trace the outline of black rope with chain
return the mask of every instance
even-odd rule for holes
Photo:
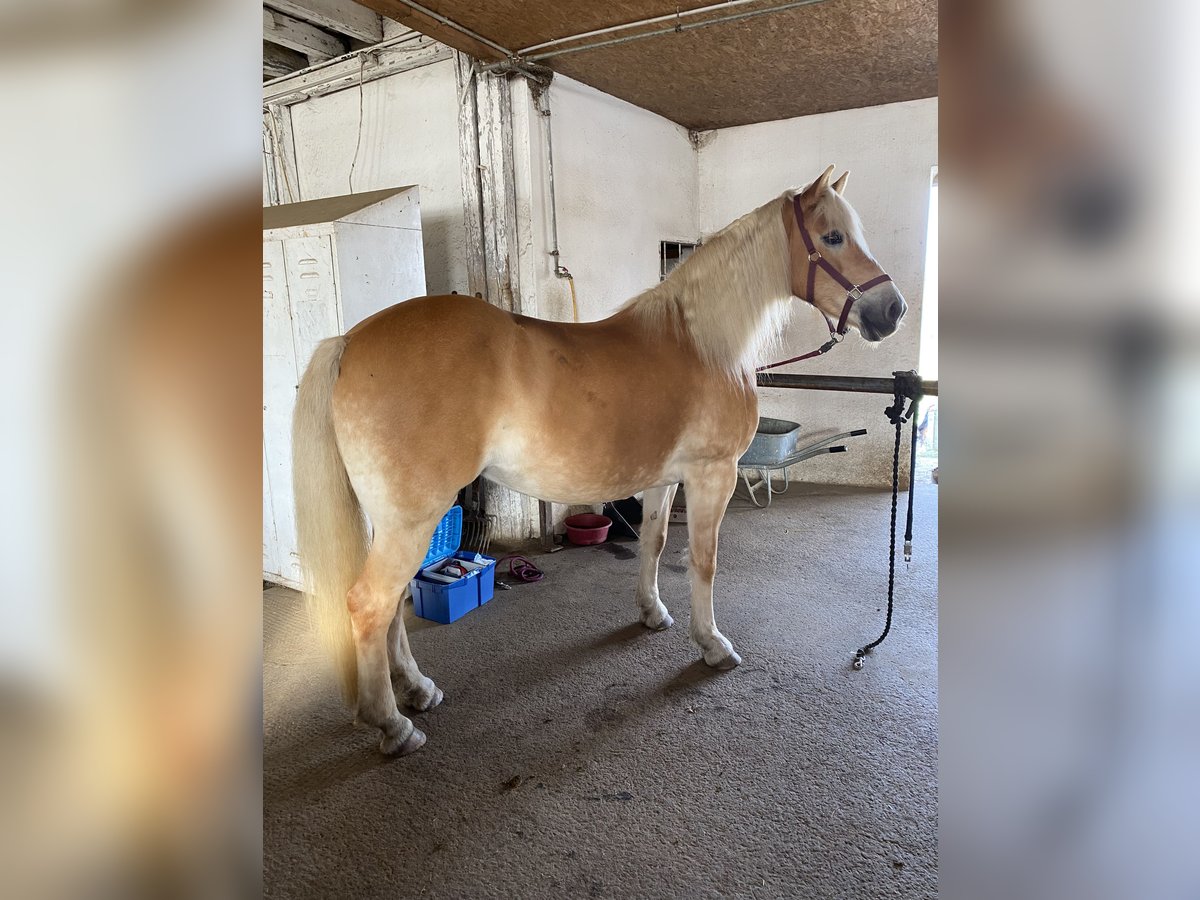
[[[893,620],[896,540],[896,523],[898,506],[899,456],[903,422],[911,421],[910,479],[905,540],[905,559],[910,559],[911,553],[916,445],[916,424],[914,416],[921,395],[920,382],[915,372],[894,372],[894,403],[885,409],[885,413],[893,424],[895,433],[892,466],[892,480],[887,601],[887,611],[884,629],[876,639],[857,650],[853,662],[853,669],[862,669],[865,657],[885,640],[890,632]],[[909,399],[908,411],[904,412],[906,398]]]

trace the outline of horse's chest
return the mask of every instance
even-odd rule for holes
[[[696,443],[713,455],[740,455],[752,440],[758,422],[757,397],[752,391],[730,395],[718,395],[711,404],[701,410],[694,425]]]

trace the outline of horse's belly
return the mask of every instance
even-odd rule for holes
[[[483,476],[516,491],[544,500],[566,504],[590,504],[623,498],[653,486],[677,483],[682,477],[669,466],[633,464],[613,461],[606,467],[603,463],[563,465],[561,460],[498,461],[484,469]]]

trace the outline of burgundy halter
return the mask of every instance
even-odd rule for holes
[[[847,320],[852,306],[866,291],[892,279],[888,274],[883,273],[861,285],[855,285],[848,279],[816,249],[804,223],[801,195],[796,195],[793,202],[797,226],[809,255],[809,263],[806,291],[806,296],[800,298],[817,308],[825,320],[830,332],[830,339],[818,349],[790,359],[758,367],[755,371],[763,371],[826,353],[842,340],[847,330]],[[825,271],[848,292],[836,326],[824,312],[814,303],[816,275],[819,267]]]

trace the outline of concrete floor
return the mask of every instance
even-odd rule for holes
[[[265,591],[264,740],[265,893],[278,897],[689,897],[923,898],[937,895],[937,487],[918,484],[916,557],[910,569],[898,562],[894,633],[858,673],[849,667],[853,649],[879,633],[886,593],[887,492],[807,493],[798,485],[763,512],[736,498],[723,527],[715,606],[718,624],[745,658],[740,669],[721,675],[704,667],[688,638],[687,574],[680,562],[685,526],[671,526],[660,586],[677,625],[669,632],[649,633],[636,624],[634,545],[612,543],[539,557],[546,579],[512,589],[449,627],[413,621],[410,638],[419,665],[447,694],[441,708],[414,716],[430,742],[413,756],[391,761],[376,754],[377,733],[353,727],[306,628],[298,595],[281,587]]]

